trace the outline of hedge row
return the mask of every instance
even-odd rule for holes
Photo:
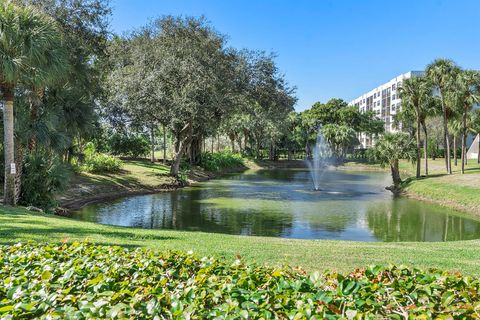
[[[333,273],[307,275],[291,269],[275,269],[236,261],[232,264],[212,258],[198,258],[191,254],[174,253],[170,252],[158,253],[143,249],[130,250],[125,248],[78,243],[57,245],[39,245],[30,243],[0,247],[0,282],[0,319],[33,318],[89,319],[108,318],[201,319],[205,318],[226,319],[309,319],[358,319],[362,318],[423,319],[435,317],[442,319],[480,317],[480,279],[435,270],[425,271],[402,267],[370,267],[345,275]]]

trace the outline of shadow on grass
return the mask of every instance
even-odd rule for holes
[[[141,160],[133,160],[126,162],[127,166],[128,164],[156,170],[164,172],[168,172],[168,167],[164,165],[157,162],[153,163],[149,161]]]
[[[161,241],[176,240],[179,238],[148,232],[144,233],[131,231],[123,227],[112,227],[116,230],[105,230],[111,226],[93,224],[82,226],[69,226],[69,223],[75,223],[76,221],[65,218],[36,214],[25,213],[25,212],[8,213],[0,212],[0,243],[5,244],[10,244],[14,242],[32,240],[46,242],[59,242],[65,239],[69,241],[80,240],[89,240],[98,244],[107,245],[115,244],[121,246],[140,247],[142,244],[123,243],[126,242]],[[44,217],[44,221],[38,219]]]

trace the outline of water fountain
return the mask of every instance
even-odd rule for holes
[[[331,163],[332,155],[331,149],[329,145],[325,140],[321,132],[321,128],[319,128],[315,145],[313,149],[312,159],[307,159],[306,162],[309,168],[311,174],[315,192],[320,190],[321,178],[327,168]]]

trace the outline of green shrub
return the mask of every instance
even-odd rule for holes
[[[199,165],[206,170],[211,171],[220,171],[229,168],[236,168],[244,166],[244,161],[240,153],[234,153],[230,151],[226,150],[221,152],[213,153],[208,152],[201,155],[200,161]]]
[[[403,267],[370,267],[345,275],[333,273],[307,275],[301,272],[285,268],[276,269],[243,263],[238,260],[231,264],[211,258],[197,259],[194,255],[168,252],[158,253],[144,249],[129,250],[125,248],[75,243],[58,245],[39,245],[31,244],[4,245],[0,247],[0,280],[0,318],[95,319],[103,318],[158,319],[306,319],[310,318],[319,319],[384,319],[427,319],[431,318],[448,319],[477,318],[480,306],[480,279],[436,270],[425,271]]]
[[[137,158],[142,156],[146,156],[150,151],[150,146],[149,141],[142,136],[138,136],[134,135],[129,136],[118,134],[114,134],[108,141],[110,152],[114,155],[124,156],[128,156],[133,158]]]
[[[123,164],[122,161],[112,156],[96,152],[95,147],[93,143],[89,142],[86,146],[84,152],[85,157],[83,162],[81,166],[81,170],[92,173],[110,173],[117,172],[121,169]]]
[[[33,153],[27,155],[24,161],[22,175],[22,183],[20,195],[20,204],[27,206],[37,206],[45,209],[49,209],[56,206],[55,193],[59,191],[63,191],[66,187],[71,173],[69,167],[58,159],[58,157],[46,154],[41,152]]]

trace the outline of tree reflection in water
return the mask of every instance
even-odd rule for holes
[[[74,214],[75,218],[106,224],[146,228],[169,229],[292,238],[317,239],[333,239],[363,241],[441,241],[480,238],[480,222],[462,217],[453,211],[408,199],[394,199],[383,187],[389,184],[389,175],[384,173],[328,171],[322,176],[322,192],[312,191],[309,171],[295,169],[290,170],[258,170],[201,183],[195,186],[172,192],[126,198],[86,207]]]

